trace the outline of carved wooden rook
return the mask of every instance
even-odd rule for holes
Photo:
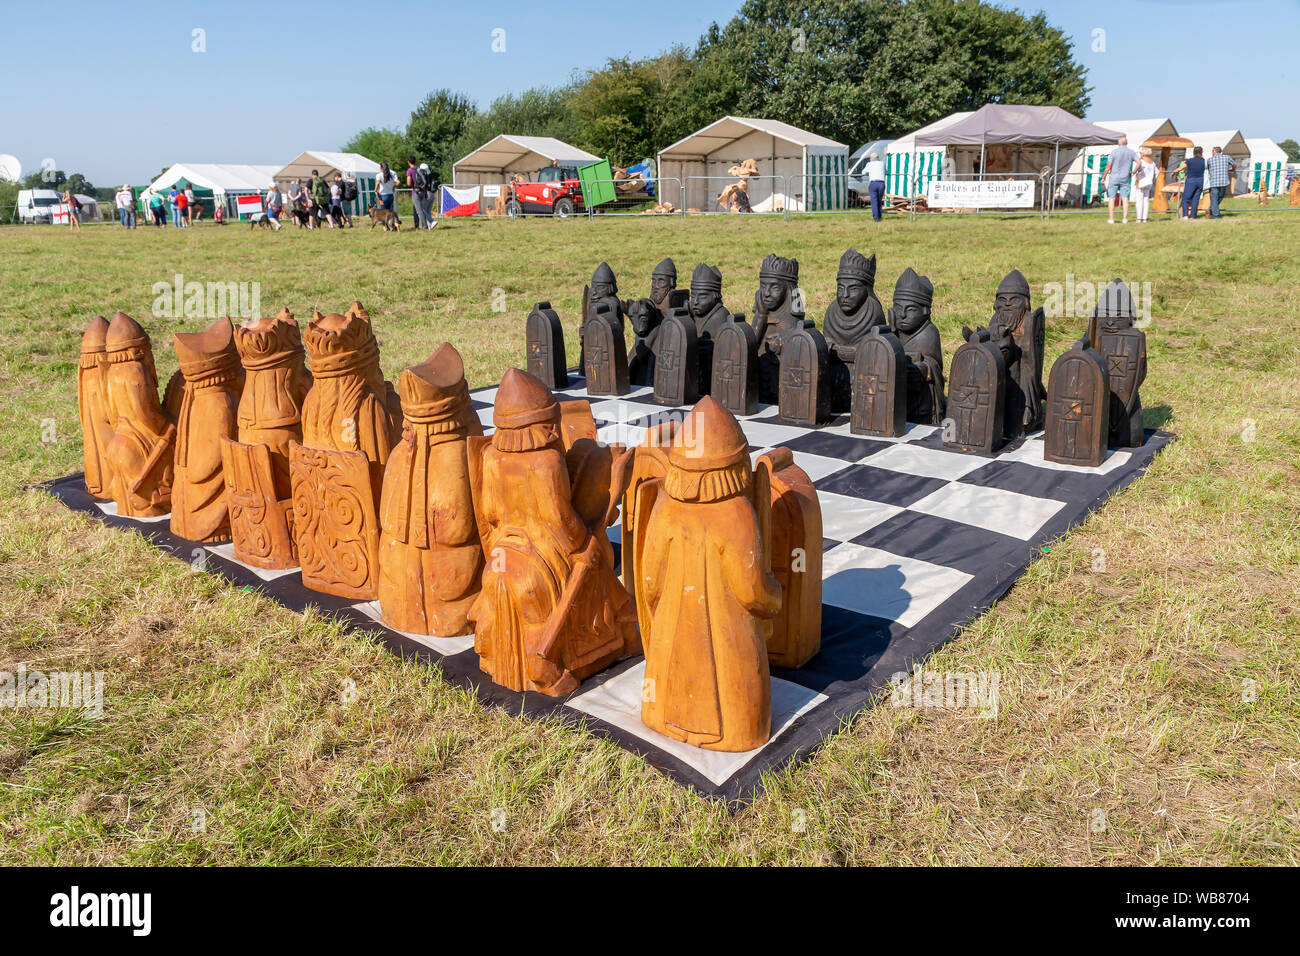
[[[801,667],[820,650],[822,597],[822,519],[819,499],[810,477],[794,463],[792,454],[788,448],[777,448],[759,457],[755,467],[768,470],[771,499],[771,571],[781,587],[781,611],[772,622],[767,644],[769,660],[772,665],[790,669]]]
[[[614,396],[626,394],[631,391],[629,377],[626,349],[621,320],[602,303],[596,307],[595,316],[586,323],[584,336],[586,389],[590,396]]]
[[[170,528],[175,535],[195,541],[224,541],[231,535],[221,443],[238,435],[238,410],[245,377],[234,342],[233,326],[228,318],[220,318],[204,332],[174,334],[174,343],[185,385],[177,426],[175,471]]]
[[[907,358],[896,336],[880,327],[873,327],[863,338],[857,347],[853,371],[853,389],[850,428],[852,433],[880,437],[901,437],[906,431],[907,393]]]
[[[1144,440],[1140,387],[1147,374],[1146,334],[1135,326],[1136,313],[1131,293],[1126,284],[1116,279],[1102,292],[1090,324],[1089,340],[1092,347],[1101,353],[1107,366],[1111,398],[1109,416],[1109,443],[1115,447],[1140,447]]]
[[[779,421],[812,427],[823,424],[830,419],[829,382],[827,376],[828,352],[825,341],[817,329],[803,328],[795,331],[784,340],[780,360]]]
[[[479,591],[483,560],[473,505],[467,453],[467,437],[482,434],[481,423],[472,410],[461,357],[450,344],[443,343],[424,364],[404,370],[398,382],[404,413],[403,437],[393,451],[386,466],[380,512],[379,601],[384,622],[401,631],[445,637],[469,633],[468,612]]]
[[[707,749],[734,752],[750,750],[766,744],[771,732],[771,693],[767,640],[771,621],[781,610],[781,589],[769,569],[771,491],[750,466],[747,441],[734,417],[710,396],[697,403],[666,454],[666,477],[642,484],[641,496],[653,493],[656,500],[637,537],[639,577],[645,605],[642,634],[646,660],[642,721],[665,736]]]
[[[551,389],[566,389],[569,383],[562,325],[559,316],[551,307],[549,301],[536,303],[526,322],[527,370]]]
[[[121,515],[131,517],[161,516],[170,512],[173,479],[176,430],[174,420],[159,400],[157,380],[150,339],[141,326],[125,313],[117,312],[110,324],[105,339],[107,363],[107,411],[114,430],[106,451],[109,479],[109,491]]]
[[[668,313],[659,329],[658,343],[654,379],[654,400],[660,404],[676,406],[693,405],[698,399],[699,370],[696,331],[694,322],[686,308],[675,308]]]
[[[758,364],[757,355],[758,343],[753,328],[746,322],[730,322],[713,336],[713,350],[711,384],[711,394],[733,415],[755,415],[758,410]]]
[[[96,316],[84,332],[81,347],[77,382],[79,414],[82,428],[84,473],[87,490],[92,497],[103,499],[110,496],[110,483],[106,453],[113,434],[113,425],[108,416],[107,390],[108,365],[105,341],[110,324],[101,316]]]
[[[1004,408],[1006,380],[1006,370],[1003,354],[997,343],[989,340],[986,332],[975,334],[957,349],[951,364],[947,408],[947,414],[952,423],[944,429],[944,446],[964,451],[991,453],[1002,447],[1004,440]]]
[[[1089,347],[1086,340],[1079,340],[1053,364],[1049,378],[1044,441],[1044,456],[1047,461],[1086,467],[1099,467],[1106,458],[1109,430],[1110,393],[1105,361],[1099,353]]]

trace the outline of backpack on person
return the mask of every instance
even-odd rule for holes
[[[415,188],[426,194],[432,190],[432,174],[427,170],[421,169],[417,171],[415,182]]]
[[[347,202],[351,202],[356,200],[358,196],[358,190],[355,182],[351,180],[344,180],[341,186],[340,193],[342,199]]]

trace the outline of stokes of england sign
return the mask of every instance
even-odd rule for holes
[[[949,208],[1034,208],[1034,180],[933,180],[927,186],[927,201],[930,209]]]

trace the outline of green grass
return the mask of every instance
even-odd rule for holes
[[[60,863],[1297,863],[1300,793],[1299,660],[1300,266],[1294,252],[1300,217],[1273,213],[1112,229],[1097,215],[1021,218],[938,217],[873,225],[865,216],[453,222],[431,233],[263,231],[205,225],[191,230],[0,228],[4,322],[0,324],[0,669],[104,670],[106,711],[99,721],[64,711],[0,710],[0,833],[7,862]],[[881,299],[907,265],[934,279],[937,321],[951,355],[962,326],[985,323],[999,278],[1020,267],[1040,297],[1044,283],[1122,278],[1152,284],[1147,418],[1180,434],[1143,477],[1035,563],[1005,598],[929,663],[934,669],[1001,673],[999,717],[882,706],[845,725],[812,760],[769,777],[764,795],[735,815],[671,782],[633,755],[563,724],[513,718],[330,622],[226,585],[24,487],[81,468],[74,379],[80,335],[91,315],[126,310],[151,329],[162,379],[176,367],[169,333],[204,327],[211,319],[151,319],[154,282],[260,282],[262,311],[340,311],[356,297],[371,310],[390,379],[448,339],[464,354],[472,385],[490,384],[523,357],[523,319],[534,300],[549,299],[560,312],[576,360],[575,318],[583,285],[602,258],[617,270],[624,295],[646,295],[652,265],[671,254],[684,280],[698,260],[722,267],[727,305],[749,314],[760,260],[771,250],[798,257],[810,312],[818,317],[833,293],[837,260],[847,245],[878,254]],[[1083,318],[1049,319],[1049,363],[1082,331]]]

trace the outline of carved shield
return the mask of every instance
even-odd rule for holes
[[[1099,335],[1099,348],[1107,367],[1110,391],[1123,407],[1130,406],[1145,375],[1145,332],[1134,327],[1117,331],[1101,331]]]
[[[655,362],[653,399],[660,404],[675,406],[694,405],[698,398],[698,357],[695,325],[687,312],[677,309],[667,315],[660,327]]]
[[[222,438],[223,471],[229,509],[233,548],[236,558],[250,565],[266,569],[283,569],[297,566],[297,555],[293,537],[293,513],[291,501],[281,501],[276,498],[273,470],[268,446],[263,444],[249,444]]]
[[[562,389],[568,387],[568,379],[562,326],[558,314],[550,307],[550,302],[538,302],[528,317],[526,325],[527,371],[552,389]]]
[[[596,314],[584,327],[585,371],[587,394],[595,396],[608,395],[613,396],[627,394],[630,390],[626,345],[619,319],[604,304],[596,306]]]
[[[1055,362],[1050,373],[1047,397],[1044,458],[1049,461],[1079,466],[1097,467],[1105,460],[1109,427],[1109,391],[1106,365],[1099,353],[1078,342]]]
[[[712,337],[713,347],[711,384],[710,394],[734,415],[752,415],[758,412],[758,381],[757,338],[752,327],[746,322],[730,322]]]
[[[825,423],[830,417],[827,375],[828,351],[825,341],[820,332],[810,328],[801,328],[791,333],[784,341],[780,358],[779,381],[779,420],[786,423],[813,426]]]
[[[992,453],[1002,446],[1006,372],[1001,350],[990,342],[972,339],[957,349],[951,367],[947,411],[952,426],[945,426],[945,446],[966,451]]]
[[[857,346],[854,367],[850,429],[853,433],[882,437],[900,437],[906,432],[907,392],[907,362],[903,347],[895,335],[874,326]]]
[[[379,529],[369,461],[363,452],[318,449],[290,442],[290,464],[294,512],[293,525],[304,585],[316,591],[364,601],[378,598]]]
[[[794,463],[792,454],[788,448],[776,448],[759,457],[756,472],[766,465],[770,475],[770,569],[782,587],[782,610],[772,622],[767,642],[771,665],[793,669],[800,667],[815,655],[820,647],[822,608],[822,519],[820,502],[812,482],[806,473]]]

